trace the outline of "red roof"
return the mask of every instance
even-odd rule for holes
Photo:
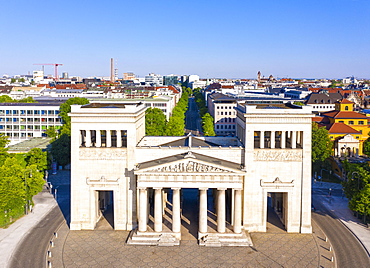
[[[352,104],[354,103],[346,99],[343,99],[339,102],[342,104]]]
[[[333,123],[332,125],[328,126],[328,132],[331,134],[360,134],[362,133],[358,131],[347,125],[343,123]]]
[[[368,119],[368,117],[362,114],[356,112],[350,111],[332,111],[328,112],[322,113],[322,116],[331,117],[331,118],[340,119],[349,119],[353,118],[360,119]]]

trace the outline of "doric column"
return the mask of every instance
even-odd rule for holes
[[[291,146],[292,144],[291,148],[294,149],[296,148],[297,140],[297,131],[293,131],[292,133]]]
[[[269,148],[274,149],[275,147],[275,131],[271,131],[271,138],[270,136],[271,142],[271,147]]]
[[[242,211],[242,201],[241,190],[239,189],[235,189],[234,198],[235,196],[234,205],[234,224],[233,229],[235,233],[241,233],[241,229]]]
[[[282,131],[281,134],[281,148],[284,149],[286,148],[286,131]]]
[[[261,149],[264,148],[264,131],[260,131],[260,147]]]
[[[181,220],[180,201],[180,188],[172,188],[173,192],[173,198],[172,196],[173,201],[172,212],[172,231],[175,233],[179,233],[181,230]]]
[[[147,189],[145,188],[139,188],[139,223],[138,230],[141,232],[146,232],[147,228]]]
[[[207,188],[201,188],[199,189],[200,193],[200,198],[199,217],[199,232],[202,233],[206,233],[207,231]]]
[[[86,134],[85,145],[87,147],[91,147],[91,132],[90,130],[86,130]]]
[[[154,228],[155,232],[161,232],[162,230],[162,188],[154,188]]]
[[[217,231],[220,233],[224,233],[226,229],[225,228],[225,220],[226,215],[225,202],[225,190],[227,189],[218,189],[217,202]]]
[[[101,131],[100,130],[96,130],[96,147],[101,147]]]
[[[110,147],[112,146],[111,131],[112,130],[106,130],[106,147]]]
[[[122,141],[121,134],[121,130],[118,130],[116,131],[117,135],[116,133],[117,139],[117,146],[118,148],[122,147]]]

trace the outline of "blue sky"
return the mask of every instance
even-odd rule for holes
[[[204,78],[220,77],[233,78],[254,78],[259,70],[265,76],[304,78],[341,78],[353,75],[360,78],[370,78],[370,0],[313,0],[309,1],[271,0],[250,1],[186,0],[128,1],[124,0],[88,1],[82,0],[46,1],[13,0],[2,2],[0,20],[1,32],[0,53],[0,74],[25,74],[41,68],[33,63],[62,63],[58,73],[67,72],[71,75],[88,76],[108,76],[110,71],[110,58],[114,57],[120,78],[123,72],[133,72],[141,77],[151,72],[164,75],[169,74],[197,74]],[[53,66],[45,66],[45,73],[53,74]]]

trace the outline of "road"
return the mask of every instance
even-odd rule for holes
[[[320,191],[316,190],[313,193],[313,204],[316,209],[316,211],[312,213],[312,218],[326,234],[333,247],[335,254],[337,263],[337,267],[370,267],[370,261],[366,252],[360,243],[344,225],[322,204],[323,198],[328,198],[320,194]],[[341,191],[335,191],[334,194],[341,195]],[[327,189],[322,191],[327,193]]]
[[[34,267],[46,267],[46,257],[47,251],[51,237],[61,224],[65,220],[68,224],[70,220],[70,171],[58,171],[58,174],[54,175],[50,175],[48,181],[50,181],[53,186],[52,191],[59,205],[51,210],[40,223],[27,234],[14,253],[9,267],[15,268]],[[57,193],[55,196],[55,189],[57,189]]]
[[[40,223],[27,234],[15,251],[9,267],[15,268],[34,267],[46,267],[46,257],[47,251],[51,237],[57,228],[61,225],[64,220],[64,217],[59,207],[57,206],[50,211]]]
[[[185,125],[186,133],[190,132],[195,135],[200,135],[202,130],[201,125],[201,121],[196,103],[194,97],[189,97],[188,108],[188,109],[185,115]]]

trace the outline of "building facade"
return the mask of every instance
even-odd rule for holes
[[[35,137],[44,137],[47,129],[52,126],[58,129],[63,125],[59,113],[59,109],[61,102],[52,102],[48,103],[0,103],[0,133],[2,133],[9,137],[10,144],[14,144]]]
[[[312,115],[311,110],[305,108],[293,109],[261,109],[239,105],[236,109],[237,137],[195,137],[190,135],[181,137],[145,137],[145,105],[140,103],[118,103],[104,104],[94,103],[83,106],[73,105],[70,113],[72,126],[71,165],[71,230],[93,230],[107,207],[113,207],[113,227],[117,230],[132,230],[128,243],[151,245],[178,245],[181,239],[182,195],[184,189],[197,189],[199,213],[198,218],[198,234],[199,244],[209,246],[252,245],[247,232],[266,232],[268,205],[277,212],[288,233],[311,233],[311,127]],[[210,208],[215,207],[216,220],[210,225]]]

